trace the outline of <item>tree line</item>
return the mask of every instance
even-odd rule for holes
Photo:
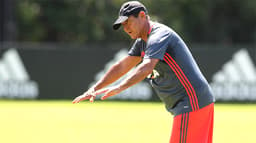
[[[16,0],[15,9],[15,14],[17,34],[17,41],[48,42],[71,42],[84,43],[107,42],[129,42],[130,40],[128,36],[123,32],[117,32],[112,30],[112,24],[118,15],[119,9],[124,0],[24,0],[20,1]],[[150,16],[152,20],[161,22],[169,26],[179,33],[185,40],[191,43],[236,44],[253,44],[256,40],[256,0],[168,0],[140,0],[147,7]]]

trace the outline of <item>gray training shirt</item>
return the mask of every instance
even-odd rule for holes
[[[151,75],[149,76],[151,85],[155,90],[160,99],[165,103],[166,109],[175,116],[187,112],[195,111],[204,107],[214,102],[214,99],[210,88],[208,83],[202,74],[190,52],[186,45],[176,32],[164,25],[156,22],[151,22],[152,28],[148,38],[148,41],[146,42],[141,39],[137,39],[129,51],[129,56],[140,56],[145,59],[149,58],[158,59],[160,60],[155,67]]]

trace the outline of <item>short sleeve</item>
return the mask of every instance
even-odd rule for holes
[[[147,46],[145,51],[145,55],[144,58],[153,58],[163,60],[164,56],[165,53],[168,46],[170,42],[171,32],[167,31],[158,31],[152,35],[151,36],[148,40]]]
[[[130,50],[129,49],[128,55],[133,56],[141,56],[141,53],[142,43],[141,39],[137,39],[134,43]]]

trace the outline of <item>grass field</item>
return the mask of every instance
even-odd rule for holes
[[[172,116],[167,112],[165,110],[162,103],[125,102],[99,102],[92,103],[84,102],[77,104],[72,104],[71,101],[24,101],[0,100],[0,143],[168,143],[169,137],[171,132]],[[255,134],[256,122],[256,104],[215,104],[215,111],[214,143],[251,143],[256,142]]]

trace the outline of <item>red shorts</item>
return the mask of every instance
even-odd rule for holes
[[[213,130],[214,114],[214,103],[211,104],[203,108],[193,112],[184,113],[174,117],[172,133],[171,134],[170,143],[212,143]]]

